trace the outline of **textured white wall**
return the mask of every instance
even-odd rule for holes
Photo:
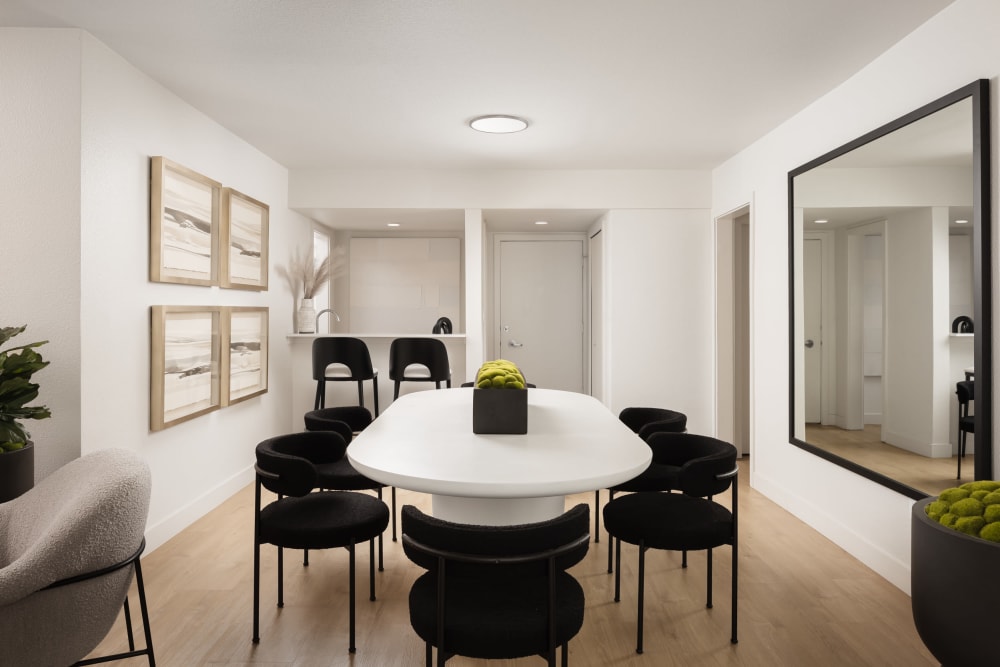
[[[50,365],[34,376],[41,388],[37,405],[47,405],[53,413],[52,419],[24,422],[35,444],[36,480],[43,477],[80,455],[80,255],[80,33],[75,30],[34,30],[1,28],[0,33],[0,326],[29,326],[13,343],[50,341],[39,350]]]
[[[1000,44],[993,33],[1000,22],[1000,5],[993,0],[958,0],[839,87],[725,163],[713,172],[713,210],[718,215],[753,200],[753,332],[754,453],[751,473],[754,486],[809,523],[905,591],[909,589],[909,513],[913,501],[788,444],[787,173],[807,161],[978,78],[991,78],[995,90],[1000,64]],[[997,154],[994,140],[992,169],[997,173]],[[994,234],[994,273],[997,266],[997,242]],[[994,103],[992,125],[996,127],[997,109]],[[994,293],[994,311],[1000,295]],[[998,207],[994,199],[993,220]]]

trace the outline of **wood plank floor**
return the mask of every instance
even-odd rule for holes
[[[739,644],[729,644],[730,548],[715,551],[715,607],[705,609],[705,554],[691,553],[687,570],[680,568],[680,553],[647,551],[645,654],[635,654],[637,551],[623,544],[622,603],[613,603],[613,576],[606,573],[607,534],[572,571],[585,587],[587,602],[583,630],[570,644],[570,664],[576,667],[617,666],[886,666],[912,667],[937,664],[922,645],[913,626],[909,597],[747,485],[748,460],[741,462],[740,521]],[[377,602],[367,600],[367,549],[358,552],[357,654],[347,652],[347,555],[344,549],[311,553],[310,567],[303,568],[297,554],[286,552],[285,607],[275,606],[276,548],[262,548],[261,644],[251,643],[253,488],[247,487],[142,560],[157,664],[163,667],[206,665],[247,665],[278,667],[423,665],[423,646],[409,627],[407,593],[420,570],[406,559],[398,542],[385,541],[385,571],[377,574]],[[122,619],[94,654],[126,648]],[[455,657],[448,665],[540,665],[541,658],[487,662]],[[429,510],[429,496],[400,490],[399,501]],[[566,506],[593,501],[593,493],[568,497]],[[131,667],[145,662],[133,660],[110,663]]]

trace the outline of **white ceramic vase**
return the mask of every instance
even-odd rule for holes
[[[303,298],[300,305],[297,315],[297,329],[298,333],[315,333],[316,315],[313,299],[309,298]]]

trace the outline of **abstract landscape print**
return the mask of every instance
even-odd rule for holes
[[[168,282],[203,285],[218,284],[217,251],[221,184],[162,157],[152,157],[151,162],[151,189],[150,279],[156,282]]]
[[[220,281],[222,287],[256,290],[266,290],[268,285],[268,227],[269,209],[267,205],[230,188],[224,188],[222,195],[221,252]]]
[[[229,307],[224,309],[224,316],[227,346],[227,368],[224,378],[223,399],[226,405],[235,403],[266,393],[268,386],[268,309],[255,307]]]
[[[189,306],[152,306],[151,311],[151,430],[160,430],[216,409],[220,407],[220,309],[215,307]]]

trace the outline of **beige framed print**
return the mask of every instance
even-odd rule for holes
[[[220,408],[220,357],[221,341],[220,332],[221,308],[209,306],[151,306],[150,427],[152,431],[158,431]]]
[[[219,216],[221,184],[160,156],[151,157],[150,204],[150,280],[157,282],[179,283],[197,285],[218,285],[218,256]]]
[[[269,206],[230,188],[223,188],[222,195],[220,234],[220,283],[222,287],[265,291],[268,286],[268,230]]]
[[[223,361],[224,369],[222,375],[222,397],[223,405],[230,405],[266,393],[268,389],[268,324],[269,312],[267,307],[227,307],[222,310],[225,347]]]

